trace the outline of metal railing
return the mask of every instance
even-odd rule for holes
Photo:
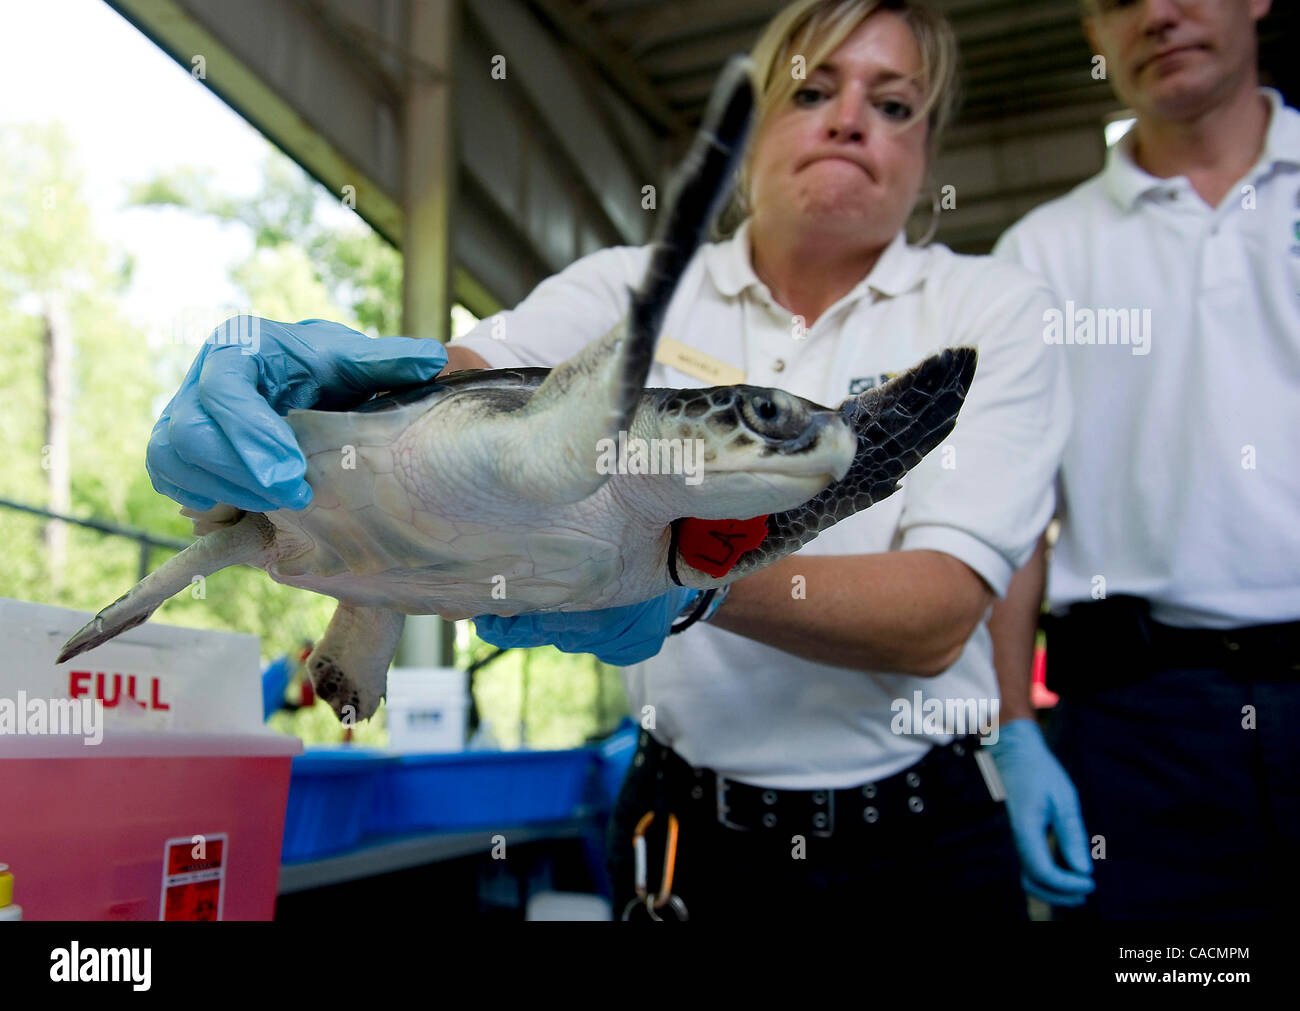
[[[43,508],[0,498],[0,506],[59,521],[95,530],[103,533],[136,541],[140,545],[138,579],[144,579],[149,573],[149,555],[152,548],[159,547],[180,551],[189,546],[189,542],[153,534],[149,532],[104,521],[72,517]]]

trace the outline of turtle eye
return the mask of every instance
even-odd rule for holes
[[[786,430],[791,424],[789,405],[777,391],[766,391],[756,392],[742,398],[741,407],[745,423],[754,431],[770,438],[784,439],[791,436]]]

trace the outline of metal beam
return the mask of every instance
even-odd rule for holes
[[[755,40],[755,33],[749,25],[719,28],[714,32],[643,57],[648,73],[658,82],[700,73],[715,79],[728,58],[735,53],[748,51]]]
[[[610,39],[575,9],[569,0],[528,0],[532,5],[550,21],[557,31],[605,73],[611,83],[635,109],[665,134],[684,133],[688,128],[666,103],[637,63],[620,53]]]
[[[402,200],[404,216],[403,333],[446,341],[450,339],[450,313],[452,301],[452,242],[458,159],[456,141],[454,92],[456,43],[460,35],[459,0],[425,0],[407,7],[406,39],[411,50],[433,66],[435,74],[420,73],[410,66],[404,82],[404,106],[402,112]],[[430,615],[408,616],[398,648],[398,663],[404,666],[453,666],[455,625]]]
[[[428,84],[440,81],[440,72],[410,44],[402,18],[409,4],[342,2],[338,0],[279,0],[273,3],[232,0],[220,7],[201,6],[198,0],[108,0],[112,7],[188,71],[195,56],[205,57],[203,83],[333,193],[355,186],[356,212],[396,249],[405,247],[401,168],[401,114],[408,76]],[[505,229],[506,242],[486,242],[460,228],[453,231],[451,289],[455,298],[481,318],[519,300],[542,278],[565,263],[539,268],[534,257],[521,259],[510,252],[518,248],[519,219],[508,217],[494,226]],[[496,122],[471,124],[480,133],[501,129]],[[486,166],[461,165],[461,178]],[[482,254],[489,247],[501,256],[490,259]]]
[[[724,31],[733,31],[742,25],[756,33],[784,4],[781,0],[679,0],[675,3],[654,5],[626,14],[605,16],[605,32],[624,43],[627,52],[640,60],[653,51],[676,46],[681,42]]]
[[[402,102],[402,86],[398,76],[392,72],[382,59],[376,58],[367,46],[355,44],[360,35],[371,41],[382,35],[352,21],[338,12],[325,0],[295,0],[321,29],[356,62],[358,69],[369,77],[378,93],[393,107],[399,107]]]
[[[1121,109],[1120,103],[1111,96],[1064,106],[1046,108],[1011,118],[974,120],[961,120],[946,134],[941,156],[968,148],[1026,137],[1048,137],[1063,131],[1073,131],[1080,127],[1092,127],[1100,130],[1107,116]]]
[[[442,79],[437,81],[411,74],[405,82],[405,103],[402,116],[402,204],[405,218],[403,290],[403,321],[404,333],[449,340],[452,266],[451,241],[457,166],[452,65],[459,28],[457,13],[458,0],[427,0],[409,6],[407,37],[413,49],[440,68]]]
[[[357,213],[395,246],[401,243],[401,214],[396,197],[397,179],[382,152],[395,152],[397,123],[394,113],[366,76],[358,74],[354,64],[337,56],[328,61],[329,72],[318,76],[329,83],[328,93],[309,100],[312,81],[293,80],[292,68],[282,54],[318,39],[317,51],[335,51],[318,29],[295,6],[257,3],[252,0],[227,0],[218,20],[198,6],[198,0],[107,0],[110,6],[196,77],[195,57],[203,57],[202,82],[288,154],[332,193],[340,194],[346,185],[355,187]],[[324,102],[337,102],[347,107],[353,117],[366,122],[372,142],[348,151],[339,139],[331,137],[307,110]],[[218,36],[216,24],[231,32],[242,31],[238,41]]]
[[[653,181],[637,178],[603,128],[602,120],[555,41],[520,3],[503,3],[486,0],[467,0],[467,8],[497,54],[506,56],[507,80],[521,83],[526,94],[533,97],[539,122],[533,125],[550,136],[567,157],[584,189],[591,194],[617,231],[620,242],[640,245],[647,237],[650,224],[640,206],[640,186]]]

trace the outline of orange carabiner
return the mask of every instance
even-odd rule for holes
[[[678,821],[674,814],[668,813],[668,832],[665,848],[663,873],[659,892],[652,902],[653,907],[660,908],[668,904],[672,896],[672,888],[678,832],[679,828]],[[639,821],[634,832],[633,841],[635,860],[635,886],[638,899],[644,902],[650,897],[646,884],[646,851],[645,832],[654,819],[654,812],[647,812]]]

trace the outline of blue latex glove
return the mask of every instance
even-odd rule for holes
[[[484,615],[474,619],[478,637],[500,648],[531,647],[550,644],[565,652],[593,654],[605,663],[621,666],[637,663],[658,654],[671,627],[688,601],[693,601],[701,591],[684,588],[675,588],[662,596],[637,604],[591,611],[523,614],[515,617]]]
[[[1087,835],[1083,823],[1077,792],[1067,773],[1049,749],[1035,720],[1019,718],[1001,727],[997,743],[988,746],[1005,788],[1008,813],[1022,866],[1022,883],[1026,891],[1056,906],[1079,906],[1095,887]],[[1062,869],[1054,860],[1045,835],[1049,826],[1054,830],[1062,856],[1072,870]]]
[[[447,363],[446,351],[438,340],[397,337],[372,339],[341,324],[322,320],[306,320],[293,324],[240,315],[224,323],[205,342],[175,396],[164,409],[153,430],[146,456],[146,467],[156,490],[193,509],[211,509],[218,501],[249,511],[306,508],[313,492],[303,479],[307,463],[283,415],[293,408],[338,409],[358,405],[373,393],[433,379]]]

